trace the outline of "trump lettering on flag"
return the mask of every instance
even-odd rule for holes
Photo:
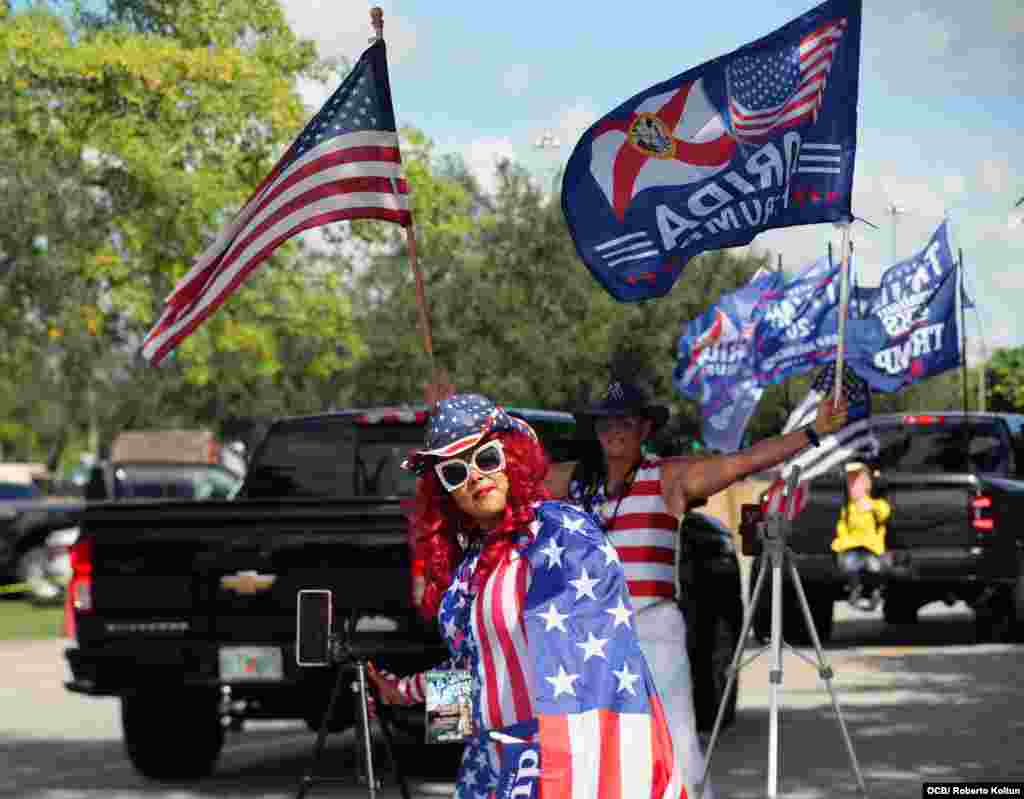
[[[233,291],[285,241],[307,229],[339,221],[357,219],[376,219],[411,225],[407,184],[402,176],[399,143],[389,85],[384,41],[380,40],[368,48],[333,95],[294,142],[234,218],[220,233],[168,296],[163,313],[142,344],[142,356],[156,366],[222,304]]]
[[[618,301],[637,301],[666,295],[692,257],[704,251],[749,244],[760,232],[778,227],[850,220],[855,156],[861,13],[860,0],[828,0],[773,33],[640,92],[602,117],[583,134],[566,164],[561,193],[563,212],[579,256],[600,284]]]

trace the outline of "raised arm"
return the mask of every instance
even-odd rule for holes
[[[663,493],[670,512],[680,516],[694,500],[708,498],[746,477],[776,466],[792,457],[813,443],[812,434],[820,438],[839,430],[846,423],[847,403],[843,398],[837,407],[831,398],[826,398],[819,403],[817,416],[812,426],[813,432],[802,429],[768,439],[738,453],[717,455],[704,458],[682,458],[665,460],[662,471]]]

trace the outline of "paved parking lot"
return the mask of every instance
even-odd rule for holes
[[[917,626],[901,629],[886,628],[879,615],[839,608],[835,639],[826,652],[871,797],[918,799],[922,780],[1024,780],[1024,708],[1021,693],[1024,647],[974,644],[970,610],[934,605],[925,609]],[[293,796],[308,762],[314,736],[301,725],[256,723],[230,738],[216,776],[196,784],[171,786],[148,783],[134,774],[121,749],[117,701],[79,697],[64,691],[63,641],[0,643],[0,778],[0,796],[30,799],[86,799]],[[813,668],[791,653],[784,660],[780,753],[782,796],[807,798],[856,796],[845,752],[826,693]],[[768,756],[768,653],[764,654],[742,671],[738,722],[724,737],[713,756],[713,774],[719,797],[763,797]],[[326,765],[336,773],[351,774],[351,752],[340,735],[331,741]],[[315,789],[310,796],[366,796],[365,788],[326,786]],[[447,794],[451,787],[435,780],[415,783],[416,793]],[[399,794],[390,781],[383,794],[390,798]]]

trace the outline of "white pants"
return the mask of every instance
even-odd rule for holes
[[[696,729],[692,679],[686,644],[686,626],[682,613],[674,601],[666,600],[637,610],[635,617],[640,645],[652,674],[663,705],[672,740],[676,774],[681,774],[689,799],[700,799],[696,787],[704,772],[705,760]],[[715,795],[710,781],[704,796],[710,799]],[[678,799],[678,790],[666,799]],[[679,783],[673,778],[672,787]]]

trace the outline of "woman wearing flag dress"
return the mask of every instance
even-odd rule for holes
[[[549,462],[531,428],[478,394],[459,394],[439,402],[431,418],[425,449],[415,452],[404,465],[419,474],[414,522],[427,565],[422,609],[437,616],[452,657],[442,668],[468,668],[472,681],[473,735],[468,739],[457,781],[457,799],[501,797],[565,797],[627,795],[677,799],[687,794],[674,763],[671,740],[661,703],[639,644],[621,562],[594,518],[564,503],[549,501],[544,484]],[[411,704],[425,700],[424,674],[395,678],[370,667],[370,674],[383,702]]]

